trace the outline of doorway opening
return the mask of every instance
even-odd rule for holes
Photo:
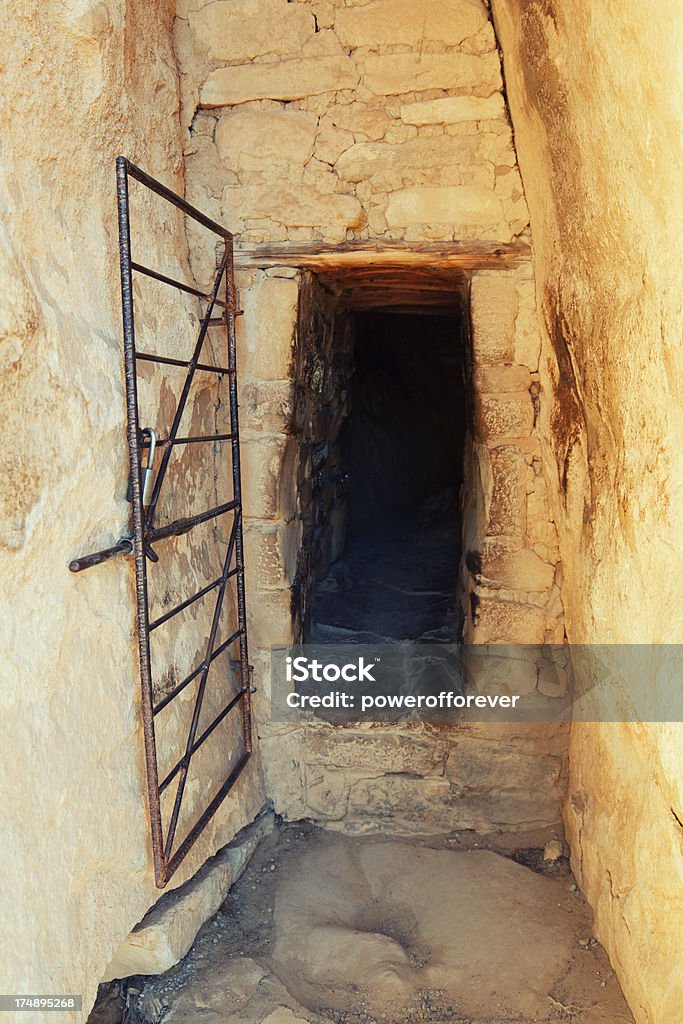
[[[399,307],[393,310],[365,310],[350,314],[345,410],[337,441],[337,476],[343,492],[342,535],[336,546],[340,552],[314,584],[307,638],[315,643],[379,643],[405,640],[428,643],[451,643],[459,641],[462,625],[458,587],[460,557],[463,456],[466,440],[465,332],[463,317],[452,311],[404,311]]]

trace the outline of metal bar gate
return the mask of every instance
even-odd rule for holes
[[[131,534],[110,548],[72,561],[69,568],[76,573],[116,556],[134,554],[137,632],[141,682],[142,713],[152,845],[157,886],[163,888],[233,786],[252,751],[250,684],[245,597],[235,323],[237,316],[232,234],[121,156],[116,161],[119,239],[129,461],[130,468]],[[131,177],[221,239],[222,248],[213,285],[208,294],[133,260],[131,242],[129,184]],[[148,595],[147,562],[160,559],[153,545],[192,531],[198,524],[231,518],[226,534],[227,548],[219,577],[151,622]],[[179,446],[222,441],[230,442],[232,457],[232,499],[191,516],[180,517],[163,526],[155,525],[155,515],[173,451]],[[132,277],[137,273],[206,302],[192,356],[185,360],[137,350]],[[149,635],[186,609],[211,595],[215,602],[208,639],[201,661],[156,702]],[[241,711],[242,751],[217,791],[184,837],[178,840],[177,831],[191,761],[196,752],[235,708]],[[168,436],[157,441],[152,429],[141,429],[138,398],[138,365],[141,361],[180,367],[186,371]],[[214,373],[228,380],[230,432],[193,436],[178,436],[196,371]],[[193,711],[182,755],[160,780],[155,723],[160,712],[197,680]],[[209,674],[217,659],[236,642],[240,647],[237,661],[238,689],[226,694],[222,710],[199,732],[199,723]],[[218,645],[217,638],[228,582],[236,580],[236,628]],[[209,328],[225,327],[226,347],[225,366],[204,356]],[[164,453],[150,495],[142,454],[155,444]],[[161,797],[175,781],[175,796],[166,829],[163,824]],[[225,687],[230,691],[228,672]]]

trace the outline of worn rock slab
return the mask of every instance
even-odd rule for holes
[[[340,242],[345,240],[347,230],[357,228],[363,224],[365,216],[361,204],[354,196],[332,193],[322,193],[283,183],[281,188],[266,187],[226,188],[223,194],[223,206],[227,220],[238,218],[242,220],[270,220],[288,228],[307,227],[318,229],[326,241]]]
[[[515,548],[494,540],[487,540],[482,547],[482,574],[502,586],[514,590],[533,592],[545,591],[552,586],[555,571],[554,566],[545,562],[529,548]]]
[[[106,971],[103,980],[110,980],[136,974],[161,974],[179,961],[189,950],[201,926],[216,913],[224,901],[230,888],[242,873],[260,841],[272,830],[274,823],[273,812],[267,812],[250,825],[230,844],[209,861],[194,877],[174,891],[164,895],[120,945]]]
[[[493,38],[484,4],[478,1],[446,0],[394,0],[390,3],[379,0],[361,6],[349,6],[338,9],[335,18],[334,28],[343,45],[350,48],[367,45],[405,44],[414,45],[427,41],[454,46],[488,27],[490,32],[489,49]]]
[[[474,135],[459,137],[444,135],[433,139],[415,138],[398,144],[362,142],[350,147],[336,162],[335,170],[341,179],[354,182],[379,180],[379,184],[390,190],[399,185],[423,183],[438,184],[459,184],[463,177],[463,167],[471,168],[484,163],[478,137]],[[482,173],[482,180],[486,181],[486,174]]]
[[[298,110],[285,109],[281,110],[241,110],[220,119],[216,128],[215,141],[220,158],[226,168],[239,175],[255,172],[270,176],[281,176],[283,167],[292,167],[301,170],[313,153],[318,120],[316,114]]]
[[[500,67],[496,53],[486,56],[463,54],[422,54],[418,61],[413,54],[395,54],[366,57],[364,81],[370,91],[379,95],[395,95],[431,89],[488,88],[492,92],[501,88]]]
[[[514,281],[509,275],[499,275],[493,276],[482,274],[473,276],[470,294],[472,323],[476,342],[474,351],[476,363],[490,365],[511,362],[515,355],[515,324],[519,303],[518,292]]]
[[[423,991],[440,991],[467,1019],[484,1020],[503,1013],[518,1018],[548,1012],[548,994],[562,977],[576,940],[571,915],[558,913],[552,883],[510,860],[486,851],[465,852],[424,849],[400,843],[366,842],[356,846],[338,843],[310,853],[282,878],[275,900],[275,940],[272,957],[292,994],[304,1005],[343,1012],[362,999],[371,1018],[404,1021],[415,998]]]
[[[534,411],[531,397],[528,392],[500,395],[484,395],[476,402],[476,414],[482,439],[487,440],[494,438],[525,438],[531,435],[534,423]]]
[[[200,89],[200,104],[205,107],[229,106],[260,99],[293,100],[337,90],[352,88],[358,84],[359,74],[353,62],[340,60],[330,57],[312,57],[271,62],[240,65],[214,70]]]
[[[211,58],[218,60],[240,61],[274,53],[281,55],[298,55],[305,42],[315,34],[315,22],[311,11],[302,5],[289,3],[285,0],[240,0],[239,4],[233,0],[216,0],[190,16],[190,24],[196,34],[198,42]]]
[[[497,92],[485,97],[466,95],[419,101],[402,105],[400,111],[402,120],[406,123],[415,125],[448,124],[463,122],[505,118],[505,106],[502,94]]]
[[[502,215],[500,204],[489,188],[466,185],[455,185],[446,187],[420,187],[400,189],[390,194],[385,213],[387,224],[392,228],[400,228],[420,224],[452,224],[456,233],[471,235],[471,231],[496,229],[498,237],[503,241],[511,235]]]

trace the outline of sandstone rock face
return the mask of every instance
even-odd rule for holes
[[[305,111],[239,111],[220,120],[217,125],[215,140],[219,156],[226,169],[238,175],[243,174],[257,175],[269,173],[272,166],[284,167],[305,165],[313,154],[318,119],[316,115]]]
[[[500,64],[486,5],[480,0],[415,3],[410,0],[375,0],[364,4],[311,0],[220,0],[207,4],[195,0],[178,6],[175,39],[181,73],[182,123],[192,131],[185,147],[188,193],[198,205],[210,208],[247,244],[318,241],[334,244],[351,239],[468,240],[509,242],[526,229],[528,217],[505,109]]]
[[[505,116],[505,104],[502,95],[495,91],[492,95],[485,97],[469,95],[449,97],[433,100],[419,101],[401,106],[401,119],[408,124],[420,126],[447,123],[455,124],[461,122],[494,120]]]
[[[388,5],[380,0],[375,1],[360,7],[346,7],[339,10],[335,19],[335,30],[343,45],[350,48],[366,46],[371,40],[378,46],[389,44],[405,44],[416,46],[427,41],[452,46],[457,46],[481,32],[486,33],[490,50],[494,45],[492,30],[483,5],[476,3],[464,3],[459,0],[426,0],[418,5],[410,0],[396,0]]]
[[[3,80],[0,101],[3,148],[3,225],[0,247],[0,381],[4,424],[14,441],[1,449],[3,496],[0,505],[0,601],[9,636],[3,645],[3,716],[7,762],[0,785],[7,832],[3,846],[3,888],[13,896],[0,972],[2,991],[81,992],[85,1020],[105,970],[119,944],[159,896],[152,873],[139,703],[139,672],[133,634],[135,601],[130,560],[118,559],[75,576],[67,570],[69,559],[112,544],[128,530],[127,464],[117,252],[114,159],[121,152],[182,194],[178,85],[172,43],[172,12],[166,3],[46,3],[37,6],[21,3],[2,12]],[[265,800],[256,756],[174,877],[173,885],[182,883],[256,815]],[[187,250],[175,216],[144,202],[136,208],[138,256],[165,263],[165,270],[192,282]],[[195,303],[149,290],[141,300],[141,344],[154,335],[178,355],[194,336]],[[193,586],[207,566],[203,542],[178,538],[179,561],[165,581],[170,594]],[[168,416],[170,376],[141,374],[141,397],[162,420]],[[197,407],[200,426],[213,409],[200,398]],[[223,753],[210,764],[206,785],[222,767]],[[205,799],[202,788],[193,782],[188,804]],[[189,653],[184,636],[179,638],[178,655]]]
[[[668,645],[682,642],[680,521],[682,505],[680,301],[680,162],[676,145],[681,74],[677,16],[649,0],[633,8],[610,11],[580,0],[565,4],[492,0],[505,61],[506,81],[536,247],[538,289],[543,311],[541,369],[547,399],[541,406],[542,429],[553,458],[547,462],[562,487],[529,493],[529,508],[538,509],[549,497],[557,527],[565,578],[563,588],[569,640],[576,644],[654,645],[624,648],[631,659],[642,656],[642,675],[657,691]],[[683,818],[683,736],[680,723],[634,724],[604,721],[606,698],[596,695],[595,722],[574,725],[570,749],[570,787],[566,810],[574,869],[596,915],[596,934],[608,950],[638,1024],[665,1024],[681,1015],[683,984],[678,966],[683,936],[678,894],[683,884],[680,823]],[[587,656],[577,667],[587,681],[600,670]],[[608,696],[620,700],[628,696],[616,682]]]
[[[369,56],[365,62],[364,83],[370,91],[380,96],[398,96],[434,89],[480,89],[487,95],[501,88],[499,65],[495,54],[484,56],[465,54],[451,55],[429,54],[419,60],[416,55],[400,53],[391,55]]]
[[[250,0],[237,4],[229,0],[217,0],[190,14],[190,23],[200,45],[205,48],[212,59],[233,62],[252,59],[275,53],[296,56],[306,42],[315,32],[315,23],[312,11],[303,5],[288,4],[286,0]]]
[[[353,64],[326,57],[313,57],[305,59],[295,59],[266,63],[237,65],[217,70],[211,74],[201,89],[200,98],[203,107],[224,107],[260,99],[293,100],[354,87],[358,84],[359,76]]]

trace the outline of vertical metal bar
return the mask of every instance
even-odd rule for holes
[[[146,565],[144,549],[144,513],[141,489],[141,469],[137,385],[135,361],[135,335],[131,259],[131,246],[127,162],[126,158],[118,157],[116,163],[118,221],[125,370],[127,421],[132,510],[133,540],[136,586],[136,605],[141,686],[141,698],[149,810],[156,883],[160,888],[164,883],[164,865],[163,842],[153,710],[153,691],[149,633]]]
[[[239,508],[235,553],[237,573],[237,599],[238,625],[240,629],[240,688],[244,694],[241,705],[245,753],[251,753],[253,745],[252,737],[251,696],[246,615],[241,472],[239,429],[236,349],[236,294],[234,276],[234,255],[233,240],[230,236],[225,243],[225,254],[226,260],[225,277],[226,326],[228,346],[228,367],[232,371],[229,376],[230,432],[233,437],[231,444],[232,456],[233,494]]]

